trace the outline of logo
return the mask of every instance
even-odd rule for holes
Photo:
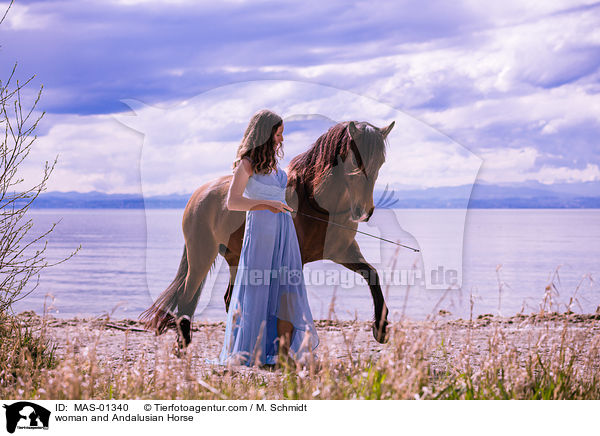
[[[6,410],[6,428],[9,433],[14,433],[16,429],[48,429],[51,412],[43,407],[31,402],[22,401],[14,403],[11,405],[2,405]]]

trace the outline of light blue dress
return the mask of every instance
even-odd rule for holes
[[[292,217],[289,212],[274,213],[269,210],[246,211],[245,230],[239,263],[228,313],[224,342],[218,363],[252,365],[273,364],[277,362],[278,349],[277,318],[291,322],[294,327],[291,340],[290,355],[295,361],[303,361],[317,346],[319,342],[308,301],[302,270],[301,254]],[[252,174],[249,179],[243,195],[248,198],[277,200],[285,203],[285,191],[287,183],[287,174],[277,165],[277,170],[269,174]]]

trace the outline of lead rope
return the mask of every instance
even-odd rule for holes
[[[294,211],[295,213],[299,213],[305,216],[331,224],[350,230],[375,238],[397,245],[411,250],[414,252],[420,252],[420,250],[413,248],[409,246],[405,245],[383,238],[355,229],[333,222],[326,220],[310,215],[298,211]]]

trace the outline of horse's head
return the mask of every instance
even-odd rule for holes
[[[385,140],[394,126],[395,122],[383,128],[378,128],[367,122],[356,123],[351,121],[347,123],[347,133],[351,139],[348,143],[349,148],[343,161],[344,175],[343,180],[345,184],[349,203],[351,219],[358,222],[369,220],[375,208],[373,197],[374,186],[378,176],[380,168],[385,161]]]
[[[308,190],[319,207],[325,210],[331,215],[347,214],[352,221],[368,221],[374,210],[373,191],[380,168],[385,160],[385,143],[387,136],[394,126],[394,122],[383,128],[374,127],[371,123],[350,121],[336,124],[318,138],[308,151],[297,156],[290,161],[290,179],[298,179],[306,184]]]

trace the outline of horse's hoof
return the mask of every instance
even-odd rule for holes
[[[178,340],[176,344],[172,347],[172,353],[179,359],[180,359],[184,356],[185,352],[185,349],[182,349],[179,340]]]
[[[178,318],[176,322],[177,336],[177,341],[179,349],[184,349],[188,347],[191,342],[191,322],[189,316],[185,315]]]
[[[387,343],[389,338],[387,331],[387,328],[389,324],[388,320],[383,320],[379,323],[379,327],[377,322],[373,322],[372,329],[375,340],[379,343]]]

